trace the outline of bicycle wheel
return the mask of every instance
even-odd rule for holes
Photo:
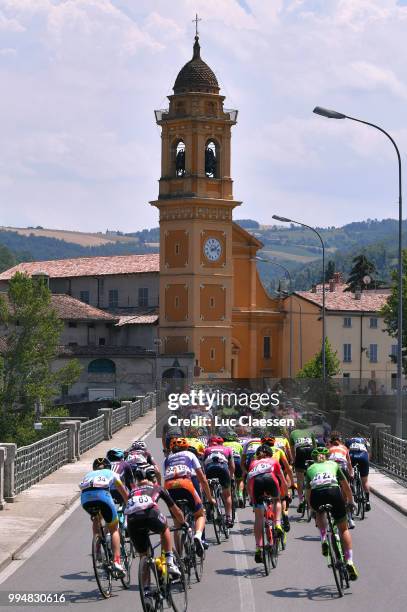
[[[268,576],[270,572],[270,565],[271,561],[270,556],[271,538],[271,534],[269,525],[266,525],[266,521],[263,519],[263,547],[262,545],[263,563],[264,567],[266,576]]]
[[[92,559],[95,576],[99,590],[102,595],[106,599],[110,597],[112,590],[112,577],[110,569],[110,556],[108,547],[106,541],[99,535],[94,535],[92,541]]]
[[[340,572],[340,558],[336,536],[334,532],[330,531],[328,537],[329,553],[331,562],[331,566],[339,596],[339,597],[343,597],[343,590],[341,577]]]
[[[200,582],[202,579],[204,567],[205,554],[205,550],[202,555],[203,556],[199,556],[196,552],[194,547],[192,553],[192,562],[194,570],[195,575],[197,582]]]
[[[216,490],[216,504],[219,510],[220,522],[220,528],[224,535],[227,540],[229,537],[229,529],[226,524],[226,514],[220,486]]]
[[[270,556],[271,564],[274,569],[277,567],[278,560],[279,546],[279,538],[276,533],[276,531],[273,525],[272,530],[272,541],[269,554],[270,554]]]
[[[126,575],[123,577],[121,577],[121,581],[124,588],[129,590],[131,581],[131,568],[135,554],[134,548],[131,540],[126,540],[122,531],[120,531],[121,549],[121,556],[124,567],[126,571]]]
[[[140,558],[138,574],[138,580],[140,596],[143,612],[161,612],[163,609],[163,604],[158,576],[154,560],[150,557],[144,556]]]
[[[306,519],[309,524],[310,520],[311,522],[312,516],[311,508],[308,502],[306,502]]]
[[[215,499],[215,504],[212,511],[212,522],[214,529],[216,539],[218,544],[222,543],[221,542],[221,524],[222,522],[221,515],[217,502],[216,497]]]
[[[188,586],[190,585],[191,581],[192,559],[191,560],[192,552],[192,543],[189,534],[184,532],[182,535],[181,540],[180,558],[182,563]]]
[[[168,599],[174,611],[175,612],[186,612],[188,603],[187,598],[187,582],[183,564],[177,552],[173,550],[174,563],[179,569],[181,574],[179,578],[169,578],[168,588],[169,590],[169,595]]]
[[[363,489],[363,488],[360,475],[358,475],[357,488],[358,504],[359,515],[361,520],[364,520],[365,516],[365,506],[366,502],[365,493]]]

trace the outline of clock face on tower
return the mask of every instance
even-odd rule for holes
[[[204,244],[204,254],[209,261],[214,262],[218,261],[220,259],[222,252],[222,247],[220,241],[216,238],[211,237],[207,239]]]

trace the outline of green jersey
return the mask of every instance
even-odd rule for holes
[[[313,463],[307,470],[305,476],[305,488],[313,490],[317,489],[318,490],[333,487],[339,487],[340,483],[345,477],[338,463],[334,461],[329,460],[318,463]]]
[[[296,429],[291,432],[290,437],[290,441],[292,445],[296,448],[307,446],[311,446],[315,447],[316,445],[315,437],[314,433],[310,430],[306,429]]]
[[[224,442],[223,446],[232,448],[234,457],[241,457],[243,452],[243,448],[242,444],[237,441],[232,441],[228,442]]]

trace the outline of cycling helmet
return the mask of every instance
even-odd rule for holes
[[[214,435],[215,436],[211,436],[208,441],[208,446],[218,445],[222,445],[224,441],[224,440],[222,437]]]
[[[124,460],[125,453],[122,449],[114,448],[112,448],[107,452],[106,457],[110,462],[118,462]]]
[[[147,448],[146,444],[144,441],[135,439],[132,443],[129,450],[136,450],[145,451]]]
[[[133,473],[135,478],[139,481],[146,480],[146,479],[153,482],[156,478],[156,473],[154,467],[148,464],[143,464],[137,466]]]
[[[271,447],[274,446],[275,442],[275,437],[273,436],[266,436],[261,439],[261,444],[263,445],[267,445]]]
[[[170,447],[171,450],[173,451],[188,450],[189,445],[188,440],[184,437],[179,437],[171,440]]]
[[[224,437],[224,441],[227,442],[231,442],[238,441],[238,435],[236,432],[232,431],[229,431]]]
[[[110,461],[105,457],[97,457],[93,462],[93,470],[104,469],[110,469],[111,465]]]
[[[328,456],[330,452],[328,448],[324,447],[317,447],[312,450],[311,456],[314,458],[319,457],[317,456],[322,455],[326,457]]]
[[[262,444],[256,449],[256,453],[255,451],[256,456],[265,455],[270,457],[274,454],[272,449],[270,445],[266,444]]]

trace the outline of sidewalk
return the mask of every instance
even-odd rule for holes
[[[403,514],[407,516],[407,487],[400,484],[384,473],[379,471],[377,468],[371,467],[369,475],[369,481],[371,492],[378,497]]]
[[[0,571],[14,559],[20,558],[22,551],[44,533],[46,529],[78,499],[80,494],[78,484],[83,476],[92,466],[93,459],[98,456],[103,456],[111,447],[126,448],[132,440],[143,435],[155,426],[156,418],[156,413],[153,409],[138,419],[130,426],[126,426],[114,434],[111,440],[104,441],[83,454],[79,461],[65,465],[17,496],[15,502],[7,504],[4,510],[0,511]]]

